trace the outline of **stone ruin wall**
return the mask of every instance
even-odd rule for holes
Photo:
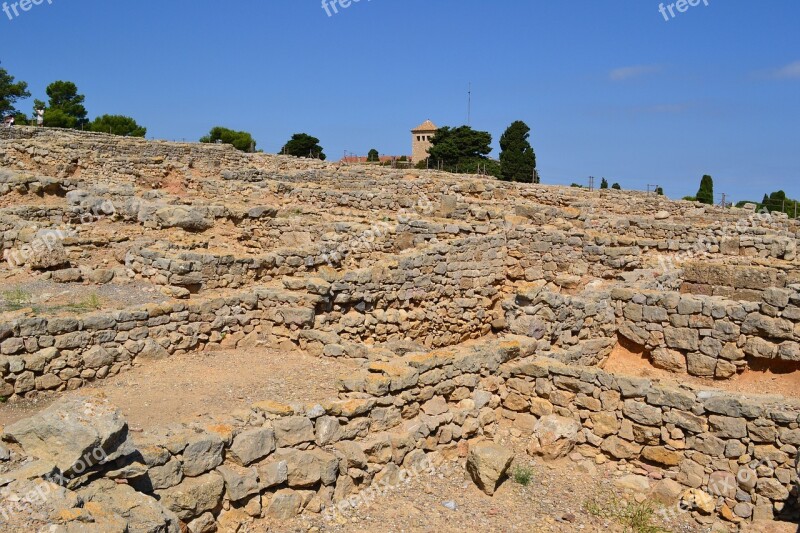
[[[126,474],[137,492],[159,494],[167,509],[196,526],[219,517],[223,496],[243,513],[253,513],[267,493],[275,514],[318,510],[406,468],[420,467],[428,450],[464,455],[469,438],[491,436],[502,419],[527,436],[550,414],[571,419],[578,452],[588,458],[641,461],[667,470],[666,489],[713,495],[712,510],[746,519],[772,517],[797,504],[800,403],[785,398],[751,397],[693,387],[671,389],[651,380],[613,375],[600,369],[620,340],[640,351],[657,369],[725,380],[750,367],[800,371],[800,280],[797,273],[798,223],[778,217],[754,222],[743,210],[698,209],[695,205],[656,199],[659,216],[654,220],[630,192],[631,205],[620,205],[615,192],[599,192],[590,210],[568,191],[422,174],[417,180],[385,180],[380,171],[351,169],[334,190],[324,164],[264,155],[245,155],[224,147],[116,140],[100,135],[15,132],[19,137],[0,148],[0,163],[56,177],[0,177],[0,193],[68,196],[90,178],[108,184],[94,191],[95,199],[78,198],[71,208],[9,208],[0,231],[0,248],[11,249],[32,240],[26,222],[57,225],[83,214],[87,201],[108,200],[118,207],[112,219],[158,229],[170,224],[157,210],[180,204],[159,193],[139,199],[130,185],[157,182],[179,172],[205,183],[221,176],[225,182],[263,188],[308,206],[360,211],[401,210],[406,215],[349,257],[353,264],[375,261],[364,268],[347,268],[331,258],[329,241],[359,242],[375,226],[363,217],[332,229],[325,225],[307,227],[310,245],[275,250],[276,237],[293,225],[273,210],[234,212],[224,206],[185,205],[202,224],[228,220],[255,236],[250,244],[264,249],[263,256],[220,254],[143,245],[128,250],[125,264],[154,284],[206,290],[281,280],[284,288],[257,288],[237,295],[166,303],[70,318],[22,318],[0,324],[0,396],[24,396],[34,391],[71,390],[129,369],[132,364],[193,350],[273,344],[300,347],[315,355],[371,360],[367,372],[341,380],[339,397],[312,407],[264,401],[223,421],[208,421],[138,444],[146,470]],[[379,345],[410,339],[435,350],[426,354],[391,354]],[[532,438],[530,452],[548,456],[559,452]],[[665,275],[657,260],[667,254],[679,260]],[[449,347],[467,340],[481,340],[477,347],[455,350]],[[496,202],[513,202],[513,217]],[[693,218],[693,223],[675,223],[672,218]],[[66,240],[66,248],[86,243]]]

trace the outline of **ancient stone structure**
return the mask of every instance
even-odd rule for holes
[[[596,461],[629,461],[658,470],[653,494],[671,493],[698,514],[717,514],[732,523],[792,516],[798,511],[798,448],[800,444],[800,400],[793,394],[764,396],[728,386],[763,370],[800,384],[800,225],[784,217],[669,200],[642,193],[511,184],[471,176],[348,166],[262,154],[245,154],[221,145],[174,144],[75,132],[19,128],[0,131],[0,243],[5,259],[0,274],[20,285],[45,283],[60,287],[146,287],[161,296],[158,300],[66,312],[9,300],[0,317],[0,398],[17,403],[45,394],[57,397],[153,361],[193,351],[268,346],[303,350],[317,357],[356,359],[362,369],[338,380],[339,397],[304,406],[269,397],[234,412],[139,435],[129,432],[122,415],[106,404],[61,404],[2,429],[18,455],[36,459],[0,474],[0,483],[18,494],[45,478],[63,532],[87,514],[102,527],[155,525],[151,531],[207,531],[263,516],[277,520],[334,509],[339,502],[407,469],[424,469],[432,453],[465,457],[471,477],[491,495],[510,460],[492,441],[502,427],[512,426],[530,454],[550,459],[573,454]],[[620,350],[637,357],[637,363],[662,378],[647,378],[615,361]],[[51,441],[61,416],[74,441],[66,450]],[[88,419],[63,415],[83,408],[99,414]],[[100,445],[105,460],[80,463]]]

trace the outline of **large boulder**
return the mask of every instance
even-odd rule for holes
[[[17,422],[6,427],[2,439],[19,443],[26,453],[55,464],[61,473],[67,476],[80,475],[93,466],[106,460],[127,440],[128,426],[121,413],[107,402],[95,399],[77,397],[60,400],[34,416]]]
[[[180,533],[180,527],[178,517],[172,512],[166,509],[151,497],[135,491],[131,486],[104,479],[95,481],[77,492],[85,502],[90,502],[104,507],[127,521],[128,533]]]
[[[44,270],[61,267],[69,263],[66,251],[63,245],[64,234],[58,231],[48,231],[44,230],[38,232],[30,245],[23,248],[21,255],[24,262],[29,268],[36,270]]]
[[[478,487],[488,495],[492,496],[513,461],[514,455],[508,448],[489,442],[481,442],[471,447],[468,454],[466,468],[472,479]]]
[[[532,439],[528,448],[529,454],[541,456],[547,460],[552,460],[564,457],[570,453],[577,442],[581,427],[580,423],[572,419],[556,415],[548,415],[539,419],[535,425]]]
[[[196,518],[209,511],[216,512],[221,508],[225,487],[224,479],[220,474],[213,472],[194,478],[187,478],[178,485],[162,491],[157,491],[161,504],[174,513],[182,520],[186,521]]]
[[[201,232],[211,228],[214,224],[213,220],[205,216],[198,210],[190,207],[176,206],[166,206],[155,211],[154,216],[157,223],[163,228],[170,228],[174,227],[182,229],[189,232]]]

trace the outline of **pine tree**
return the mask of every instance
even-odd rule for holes
[[[600,189],[608,189],[609,185],[607,180],[604,178],[601,179]]]
[[[0,68],[0,117],[7,115],[15,115],[18,111],[15,107],[16,101],[30,97],[29,93],[27,83],[23,81],[16,81],[14,77],[9,74],[5,69]]]
[[[314,158],[322,160],[326,159],[323,149],[319,144],[319,139],[305,133],[299,133],[293,135],[291,139],[285,144],[280,153],[297,157],[308,158]]]
[[[49,127],[70,128],[81,128],[88,123],[87,112],[84,106],[85,96],[78,93],[78,88],[73,82],[65,81],[57,81],[52,83],[47,87],[46,92],[49,98],[49,104],[45,111],[44,118],[44,125]]]

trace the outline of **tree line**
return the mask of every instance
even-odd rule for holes
[[[501,151],[498,159],[490,159],[492,136],[489,132],[473,130],[470,126],[446,127],[439,128],[431,139],[431,146],[428,151],[429,157],[425,160],[417,162],[417,169],[433,168],[456,173],[481,173],[493,176],[504,181],[530,183],[539,183],[540,179],[536,167],[536,155],[530,143],[530,127],[522,121],[515,121],[505,131],[500,138]]]
[[[18,103],[31,97],[27,82],[18,81],[3,68],[0,68],[0,116],[13,116],[16,124],[23,125],[37,125],[41,119],[42,125],[46,127],[77,129],[136,137],[145,137],[147,129],[139,125],[133,118],[122,115],[101,115],[90,121],[84,104],[85,96],[79,92],[75,82],[61,80],[55,81],[46,87],[47,102],[38,99],[34,100],[32,114],[27,115],[17,107]]]
[[[783,190],[779,190],[768,194],[764,194],[761,202],[751,201],[741,201],[737,203],[737,207],[742,207],[748,203],[755,204],[758,211],[762,212],[765,210],[771,213],[779,212],[787,214],[789,218],[797,218],[800,213],[800,200],[789,198]]]
[[[535,154],[529,142],[530,129],[523,121],[515,121],[500,138],[501,151],[499,160],[490,159],[492,137],[488,132],[476,131],[468,126],[440,128],[433,138],[428,160],[419,163],[421,167],[440,168],[447,171],[469,173],[485,173],[507,181],[539,182]],[[4,69],[0,67],[0,116],[13,116],[18,125],[42,125],[46,127],[77,129],[135,137],[145,137],[147,129],[132,118],[124,115],[103,115],[89,121],[84,96],[74,82],[62,80],[55,81],[46,87],[47,102],[35,98],[31,116],[18,109],[18,103],[31,97],[27,83],[16,79]],[[251,152],[256,150],[256,141],[249,132],[234,130],[217,125],[199,142],[229,144],[242,151]],[[281,154],[325,160],[326,156],[318,138],[306,133],[296,133],[280,150]],[[379,161],[379,153],[373,149],[368,157],[372,161]]]

